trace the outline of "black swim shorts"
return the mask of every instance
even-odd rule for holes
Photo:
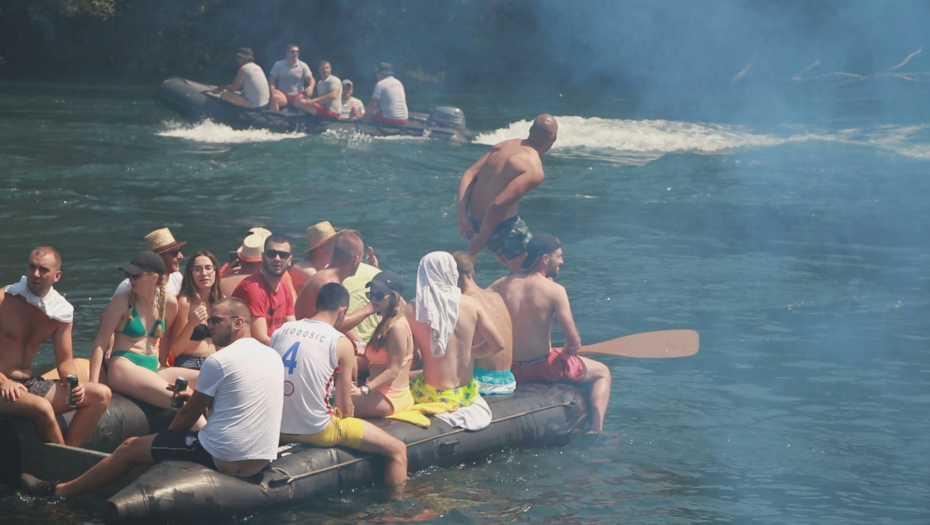
[[[30,393],[40,397],[45,397],[56,383],[56,380],[51,380],[40,377],[33,377],[35,378],[23,379],[16,379],[14,380],[24,385]]]
[[[152,458],[157,463],[168,460],[181,460],[200,464],[212,469],[216,469],[212,456],[203,447],[198,438],[198,432],[183,430],[169,430],[158,433],[153,440],[151,447]]]

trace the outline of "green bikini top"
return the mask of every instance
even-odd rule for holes
[[[152,328],[151,332],[147,334],[141,319],[138,315],[135,305],[133,305],[132,314],[132,319],[128,320],[121,332],[129,337],[136,338],[144,336],[155,338],[160,338],[156,333],[156,329],[160,326],[163,334],[167,326],[163,318],[158,320]]]

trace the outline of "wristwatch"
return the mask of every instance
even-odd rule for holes
[[[364,395],[369,395],[370,391],[370,389],[368,385],[362,385],[360,388],[361,394]]]

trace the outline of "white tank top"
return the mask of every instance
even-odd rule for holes
[[[345,336],[326,322],[305,319],[298,321],[287,322],[272,334],[271,345],[281,356],[284,366],[284,400],[281,432],[287,434],[306,435],[320,433],[329,423],[334,411],[328,402],[338,364],[335,352],[337,340]]]

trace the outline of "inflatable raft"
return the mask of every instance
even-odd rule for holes
[[[107,500],[102,517],[108,523],[124,523],[142,521],[187,521],[253,513],[265,508],[308,502],[340,492],[376,483],[383,475],[383,462],[379,457],[343,448],[318,448],[297,444],[286,444],[279,449],[279,457],[253,478],[245,480],[228,476],[194,463],[169,461],[153,466]],[[479,460],[504,449],[561,446],[568,445],[587,422],[587,408],[584,394],[572,386],[564,384],[521,384],[514,395],[486,397],[494,418],[487,428],[477,431],[464,431],[431,416],[431,427],[423,428],[401,421],[377,420],[372,421],[408,445],[408,469],[413,472],[433,466],[445,467]],[[31,425],[21,420],[0,419],[0,464],[4,465],[3,479],[14,482],[23,471],[45,479],[70,479],[96,462],[112,450],[126,437],[156,432],[170,422],[173,410],[157,410],[114,394],[109,410],[81,449],[37,443]]]
[[[466,128],[464,115],[460,109],[448,107],[436,107],[430,114],[410,113],[408,123],[401,125],[389,125],[366,120],[324,120],[298,112],[283,111],[257,110],[240,107],[226,102],[219,96],[210,92],[215,86],[202,84],[178,77],[171,77],[160,83],[157,92],[157,100],[160,105],[177,113],[185,119],[196,122],[208,118],[236,129],[266,129],[276,132],[291,132],[322,133],[329,130],[360,133],[375,136],[402,136],[435,138],[458,142],[470,142],[475,135]]]

